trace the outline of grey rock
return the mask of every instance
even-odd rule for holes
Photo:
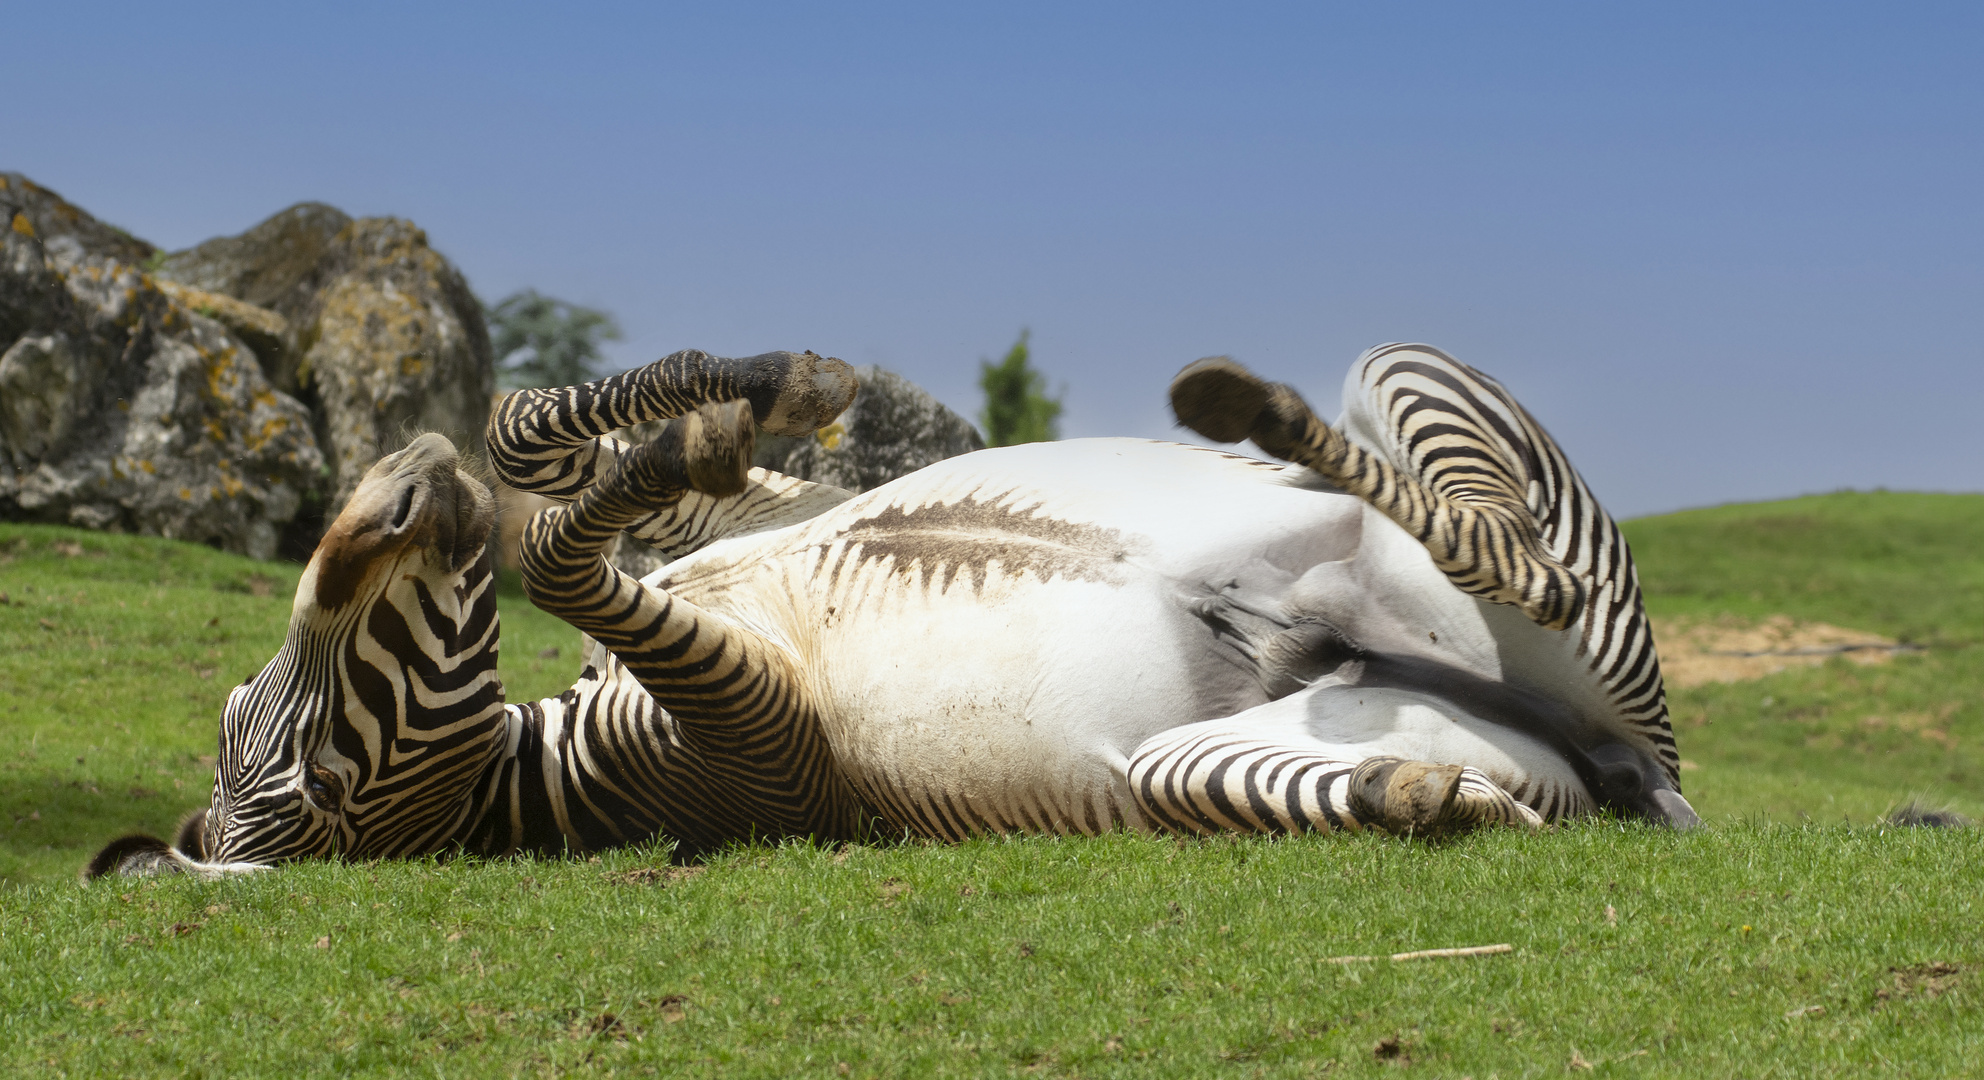
[[[238,235],[211,239],[187,250],[163,255],[154,273],[157,277],[189,288],[220,295],[276,314],[284,323],[279,332],[260,340],[248,337],[273,385],[292,395],[303,389],[296,370],[309,343],[301,339],[307,319],[325,285],[346,268],[346,250],[339,237],[354,222],[347,214],[322,203],[306,202],[291,206]]]
[[[810,437],[788,438],[761,436],[753,464],[814,482],[827,484],[860,493],[944,459],[986,447],[975,427],[908,379],[870,364],[855,368],[860,389],[853,403],[837,422],[841,430]]]
[[[0,349],[5,349],[24,336],[37,332],[46,333],[58,327],[79,326],[85,321],[63,283],[61,275],[54,270],[24,215],[9,214],[0,206],[0,286]]]
[[[305,344],[295,376],[316,404],[320,445],[327,451],[334,484],[326,510],[335,516],[372,463],[419,431],[440,432],[472,455],[480,456],[494,385],[494,367],[483,310],[456,269],[429,246],[424,231],[401,219],[373,218],[353,221],[338,234],[328,256],[331,271],[307,310],[289,320]]]
[[[143,270],[100,252],[103,228],[62,202],[78,218],[56,215],[64,231],[46,243],[24,211],[15,210],[0,238],[0,326],[8,336],[0,356],[0,518],[63,523],[191,540],[264,559],[275,555],[280,531],[318,480],[322,465],[304,405],[270,387],[251,351],[220,323],[196,314],[164,293]],[[9,175],[9,191],[22,185]]]
[[[325,204],[299,203],[242,233],[168,255],[99,221],[24,177],[0,173],[0,395],[0,516],[78,523],[208,541],[233,550],[271,555],[278,531],[291,555],[306,551],[373,462],[420,430],[439,431],[479,455],[495,376],[483,311],[460,275],[410,222],[387,218],[355,220]]]
[[[289,331],[287,318],[273,311],[252,305],[223,294],[213,293],[155,276],[158,287],[175,301],[196,313],[219,321],[253,349],[267,376],[273,364],[278,366],[287,352],[284,343]]]
[[[101,222],[68,202],[56,193],[35,183],[19,173],[0,172],[0,218],[10,219],[16,214],[23,215],[31,225],[35,234],[45,245],[74,248],[78,254],[96,255],[135,265],[142,265],[157,252],[153,245],[118,228]]]
[[[47,335],[23,335],[0,358],[0,445],[5,445],[12,464],[28,467],[46,457],[50,450],[64,445],[80,419],[78,407],[89,390],[91,365],[65,332],[57,331]]]
[[[372,463],[419,431],[439,431],[473,454],[480,453],[495,371],[482,309],[456,268],[429,246],[425,232],[404,219],[354,219],[322,203],[299,203],[236,236],[218,238],[163,257],[158,273],[172,291],[220,319],[254,347],[273,386],[311,405],[317,439],[332,472],[322,513],[334,516]]]

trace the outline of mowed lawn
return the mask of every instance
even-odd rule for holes
[[[1627,524],[1656,617],[1793,617],[1875,632],[1925,646],[1877,667],[1837,660],[1752,681],[1671,691],[1687,792],[1711,827],[1686,835],[1597,821],[1538,835],[1492,833],[1434,846],[1367,836],[1194,840],[1144,837],[741,849],[696,867],[671,867],[663,846],[574,860],[301,866],[233,882],[74,883],[93,847],[132,827],[162,833],[207,797],[219,704],[279,643],[299,567],[251,562],[183,544],[5,524],[0,531],[0,1069],[6,1075],[1304,1076],[1415,1070],[1431,1075],[1971,1075],[1984,1059],[1981,831],[1883,828],[1880,816],[1911,797],[1984,818],[1984,496],[1851,493],[1682,513]],[[509,590],[503,598],[505,676],[515,698],[555,693],[576,671],[578,637]],[[1421,949],[1507,943],[1514,952],[1463,959],[1330,961]]]

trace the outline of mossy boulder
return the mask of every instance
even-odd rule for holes
[[[140,265],[154,248],[101,225],[54,194],[6,173],[0,200],[0,434],[0,516],[191,540],[259,558],[273,557],[283,530],[322,481],[323,462],[305,405],[271,386],[252,351],[228,327],[167,294]]]
[[[158,274],[175,288],[231,299],[247,308],[235,311],[216,303],[210,311],[254,345],[272,385],[309,403],[330,471],[324,511],[334,515],[373,462],[417,431],[438,431],[472,452],[480,451],[495,373],[483,311],[457,269],[429,245],[425,232],[410,222],[393,218],[354,219],[322,203],[299,203],[236,236],[218,238],[160,257]],[[256,311],[268,314],[260,329],[245,322]]]
[[[308,388],[318,413],[320,441],[326,451],[335,481],[328,508],[335,514],[375,459],[400,445],[411,431],[438,431],[472,454],[480,454],[494,385],[494,368],[487,329],[479,304],[456,269],[429,246],[425,232],[402,219],[374,218],[351,222],[336,238],[331,255],[335,269],[300,320],[298,382]]]
[[[0,172],[0,210],[24,217],[36,236],[45,244],[57,248],[71,248],[78,254],[95,255],[141,266],[158,252],[153,245],[115,226],[101,222],[52,191],[37,184],[19,173]]]
[[[297,368],[303,354],[297,339],[325,284],[343,268],[338,237],[354,220],[338,209],[321,203],[307,202],[288,207],[237,236],[216,237],[184,251],[163,254],[156,259],[155,276],[179,287],[224,297],[271,313],[282,323],[275,333],[251,342],[271,383],[285,393],[296,394],[304,388],[298,383]]]

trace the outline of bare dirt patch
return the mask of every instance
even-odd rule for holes
[[[1760,621],[1724,617],[1712,619],[1655,620],[1654,629],[1663,675],[1669,685],[1686,688],[1716,682],[1735,682],[1765,677],[1791,668],[1819,666],[1837,655],[1859,664],[1879,664],[1918,648],[1870,633],[1816,622],[1803,622],[1784,615],[1774,615]]]
[[[610,883],[628,885],[649,885],[665,887],[690,880],[704,873],[707,867],[700,865],[645,867],[616,872],[610,872],[603,875],[604,880]]]
[[[1936,998],[1956,987],[1962,970],[1959,965],[1945,962],[1934,962],[1903,967],[1890,967],[1891,985],[1876,990],[1875,998],[1880,1002],[1913,996]]]

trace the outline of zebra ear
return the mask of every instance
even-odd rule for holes
[[[208,808],[201,808],[186,816],[178,827],[173,845],[183,856],[195,861],[203,861],[207,858],[204,843],[204,823],[208,812]]]

